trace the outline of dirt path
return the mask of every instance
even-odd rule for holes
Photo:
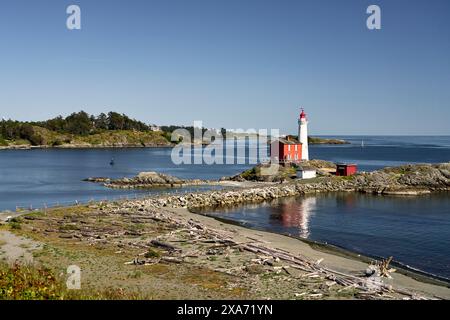
[[[26,263],[28,264],[33,262],[33,256],[32,252],[41,248],[41,245],[38,243],[29,239],[17,236],[9,231],[0,230],[0,259],[4,260],[8,263],[13,263],[17,261],[22,263]]]

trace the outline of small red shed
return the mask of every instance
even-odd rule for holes
[[[280,163],[285,163],[300,162],[302,158],[302,144],[296,140],[292,139],[283,139],[281,138],[272,142],[271,147],[271,157],[278,161]],[[277,152],[275,148],[277,146],[273,144],[278,144],[278,154],[273,154]]]
[[[338,163],[336,169],[336,176],[349,176],[353,175],[357,173],[357,166],[356,164],[352,164]]]

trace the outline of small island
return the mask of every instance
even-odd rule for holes
[[[308,143],[312,145],[317,144],[324,144],[337,145],[350,144],[350,142],[344,140],[331,138],[322,138],[308,136]]]

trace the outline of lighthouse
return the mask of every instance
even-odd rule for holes
[[[309,160],[308,141],[308,134],[307,127],[308,123],[306,115],[303,108],[299,118],[298,123],[299,128],[298,129],[298,139],[299,141],[302,145],[302,160]]]

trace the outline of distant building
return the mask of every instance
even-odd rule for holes
[[[302,145],[302,160],[309,160],[309,156],[308,137],[308,122],[306,114],[303,108],[302,109],[298,122],[298,139],[299,141]]]
[[[280,163],[296,163],[301,161],[302,157],[302,144],[297,141],[293,139],[288,139],[280,138],[272,142],[271,147],[271,155]],[[278,152],[275,151],[278,146]]]
[[[336,172],[336,176],[349,176],[353,175],[357,173],[357,165],[355,164],[350,164],[341,163],[337,164]]]
[[[150,128],[151,131],[161,131],[161,127],[160,126],[152,125]]]
[[[316,169],[312,167],[306,166],[301,166],[297,171],[297,178],[302,179],[311,179],[316,177]]]

